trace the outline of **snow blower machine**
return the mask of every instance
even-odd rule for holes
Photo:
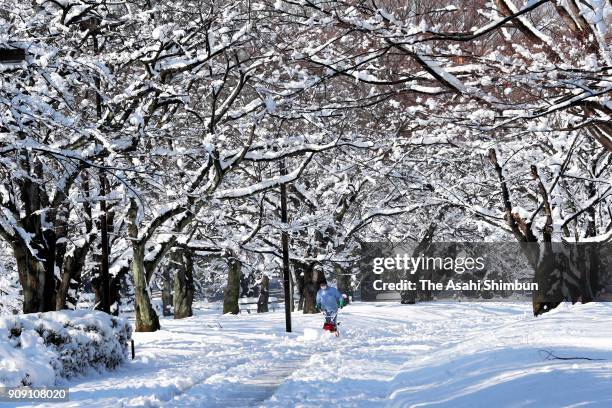
[[[325,317],[325,321],[323,325],[323,330],[333,333],[337,336],[339,336],[338,327],[340,323],[336,322],[338,312],[336,311],[329,312],[327,311],[323,311],[323,313]]]
[[[340,325],[340,322],[337,322],[338,309],[330,311],[326,310],[322,310],[325,320],[323,326],[323,330],[328,332],[333,333],[337,336],[339,336],[338,326]],[[343,308],[347,303],[347,295],[343,294],[339,301],[338,300],[338,305],[339,309]]]

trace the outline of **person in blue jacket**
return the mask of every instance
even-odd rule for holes
[[[325,312],[326,316],[332,317],[334,325],[336,319],[338,308],[344,307],[346,303],[345,296],[340,293],[335,287],[329,287],[324,276],[320,282],[320,288],[317,293],[316,300],[316,308]]]

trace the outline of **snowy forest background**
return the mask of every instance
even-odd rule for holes
[[[425,243],[435,241],[604,242],[612,240],[612,100],[611,4],[609,0],[379,1],[219,1],[215,0],[167,1],[40,0],[23,2],[1,0],[0,15],[0,308],[28,313],[75,308],[83,299],[117,314],[121,305],[135,303],[137,332],[158,330],[160,312],[152,307],[152,290],[172,294],[175,318],[190,316],[193,299],[224,292],[224,312],[238,313],[238,296],[251,294],[264,276],[273,278],[281,275],[281,232],[289,233],[292,281],[303,312],[314,312],[314,295],[322,271],[348,293],[359,284],[358,256],[362,244],[369,241]],[[596,279],[582,275],[563,282],[563,294],[572,301],[590,301],[598,289]],[[287,187],[288,223],[281,222],[280,185]],[[111,285],[107,300],[102,289],[107,271]],[[556,305],[542,305],[534,298],[534,314]]]

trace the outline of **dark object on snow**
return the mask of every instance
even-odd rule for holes
[[[539,354],[543,357],[543,360],[575,360],[598,361],[605,361],[606,359],[601,358],[579,357],[561,357],[556,355],[552,352],[548,350],[538,350]]]
[[[0,63],[17,63],[25,60],[25,50],[17,48],[0,48]]]
[[[134,341],[135,340],[131,339],[131,355],[132,361],[135,357],[135,350]]]

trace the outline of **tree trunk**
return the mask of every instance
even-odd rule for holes
[[[295,300],[296,298],[296,282],[295,271],[290,271],[289,275],[290,279],[290,283],[291,303],[291,311],[294,313],[299,306],[299,299],[297,303]]]
[[[96,309],[110,313],[110,308],[113,303],[110,298],[111,286],[109,271],[108,259],[110,250],[110,246],[108,238],[108,231],[112,232],[112,225],[109,227],[109,219],[106,213],[106,206],[100,202],[100,216],[96,223],[99,231],[103,232],[97,241],[93,251],[93,262],[91,283],[95,294],[95,299]],[[104,225],[106,222],[106,228]]]
[[[60,210],[61,201],[50,201],[46,190],[34,180],[43,180],[45,169],[40,161],[32,160],[27,150],[21,150],[19,161],[24,173],[20,176],[16,175],[15,182],[19,192],[19,198],[23,204],[21,209],[14,207],[10,209],[23,232],[9,238],[14,253],[24,297],[23,307],[24,313],[43,312],[55,310],[56,302],[55,296],[58,282],[56,272],[60,274],[63,260],[62,244],[58,244],[58,238],[64,238],[67,216],[65,212]],[[58,192],[58,197],[64,197]]]
[[[65,256],[61,279],[56,297],[56,310],[69,309],[76,309],[78,298],[78,291],[80,287],[82,271],[85,263],[85,260],[90,244],[87,240],[83,246],[76,246],[72,252]]]
[[[110,287],[109,264],[109,255],[110,249],[108,235],[109,230],[106,200],[102,199],[99,203],[99,210],[100,214],[98,223],[100,232],[100,293],[101,297],[100,302],[100,309],[105,312],[110,314],[110,308],[111,304],[110,299]],[[100,172],[100,194],[103,198],[107,193],[107,184],[108,182],[103,172]]]
[[[194,293],[193,268],[193,262],[191,256],[191,252],[187,250],[183,250],[172,254],[171,256],[173,260],[176,260],[175,266],[177,267],[174,277],[174,319],[180,319],[193,316],[192,307]]]
[[[46,275],[44,265],[29,253],[31,252],[19,243],[13,245],[13,250],[16,261],[19,276],[19,280],[23,291],[23,313],[29,313],[42,312],[46,311],[44,305],[44,292]]]
[[[23,309],[24,313],[44,312],[55,310],[56,304],[56,291],[57,279],[55,276],[56,267],[54,250],[50,251],[48,248],[54,249],[55,245],[51,234],[45,234],[50,241],[46,242],[44,237],[36,236],[27,244],[20,239],[11,242],[19,276],[19,280],[23,291]],[[57,268],[59,272],[62,268]],[[34,251],[35,255],[31,252]]]
[[[144,246],[134,244],[133,247],[132,273],[133,273],[135,296],[136,324],[136,332],[153,332],[160,329],[159,319],[155,311],[152,306],[149,294],[149,289],[145,274],[144,259],[145,250]]]
[[[561,303],[563,296],[560,289],[563,283],[553,275],[557,266],[551,242],[544,242],[539,245],[539,259],[536,265],[534,280],[538,285],[538,289],[533,291],[532,296],[532,305],[534,316],[537,316],[553,309]]]
[[[252,272],[248,274],[241,274],[240,285],[240,297],[253,297],[256,295],[255,290],[255,278]]]
[[[422,291],[420,288],[416,290],[405,290],[400,292],[400,304],[415,304],[417,300],[417,295],[422,295]],[[421,275],[422,271],[419,270],[414,273],[406,272],[402,278],[418,286],[419,279],[425,279],[427,278]]]
[[[309,266],[299,261],[293,261],[293,270],[295,274],[296,285],[297,287],[297,295],[299,296],[297,304],[297,310],[303,310],[304,304],[305,281],[304,279],[305,271]]]
[[[109,297],[111,305],[111,314],[118,316],[122,298],[121,294],[121,290],[124,285],[124,281],[128,276],[130,268],[129,266],[123,266],[112,276],[110,284],[110,292]]]
[[[37,265],[42,265],[42,273],[44,276],[42,280],[43,291],[42,306],[44,312],[55,310],[56,302],[56,293],[58,281],[55,274],[56,268],[57,267],[58,272],[61,273],[61,262],[59,267],[56,264],[56,237],[54,232],[50,229],[42,230],[42,242],[40,245],[41,250],[37,251],[37,256],[44,260],[41,262],[36,262]]]
[[[91,277],[90,280],[93,292],[95,296],[94,306],[95,310],[102,310],[103,296],[103,283],[101,277],[101,249],[100,240],[98,239],[92,244],[92,252],[91,256],[92,260],[90,268]]]
[[[304,300],[303,305],[303,314],[314,314],[319,312],[316,309],[316,297],[319,287],[320,282],[322,277],[320,273],[314,270],[314,264],[309,264],[304,270],[304,289],[303,296]]]
[[[125,279],[129,272],[130,268],[129,266],[121,266],[118,270],[114,270],[114,274],[109,270],[109,280],[108,297],[110,313],[118,317],[121,303],[121,290]],[[107,208],[107,214],[106,218],[107,224],[107,234],[111,234],[115,232],[114,229],[115,211]],[[112,246],[112,241],[108,240],[108,252],[110,256]]]
[[[109,275],[109,286],[108,290],[109,292],[108,299],[109,297],[110,314],[117,316],[119,315],[119,309],[121,302],[121,290],[123,283],[124,276],[131,270],[130,266],[126,266],[121,268],[113,275]],[[103,281],[98,272],[94,272],[94,276],[91,280],[92,287],[95,297],[96,310],[102,310],[102,304],[101,299],[102,295]],[[99,272],[99,264],[95,264],[94,269]],[[145,280],[149,280],[145,276]]]
[[[269,280],[268,276],[264,274],[262,277],[260,284],[260,292],[258,302],[258,306],[257,313],[263,313],[268,312],[269,288]]]
[[[334,266],[335,274],[337,278],[337,287],[340,292],[348,296],[347,302],[349,302],[353,295],[353,292],[351,284],[351,275],[345,272],[341,265],[335,264]]]
[[[165,317],[172,316],[173,297],[172,294],[172,278],[169,264],[164,270],[162,274],[162,312]]]
[[[229,262],[228,278],[228,282],[224,292],[224,296],[223,313],[225,314],[229,313],[234,314],[239,314],[239,309],[238,300],[240,291],[241,265],[240,261],[232,257]]]
[[[443,211],[439,211],[437,218],[437,221],[431,222],[430,224],[423,234],[422,238],[412,252],[412,257],[418,257],[419,255],[424,253],[429,254],[431,249],[430,246],[433,241],[434,234],[437,228],[438,222],[442,217]],[[429,289],[423,290],[418,289],[416,290],[408,290],[400,292],[401,302],[403,304],[415,304],[417,299],[422,300],[432,300],[432,295]],[[420,269],[411,273],[407,271],[402,278],[417,285],[420,279],[426,280],[431,279],[431,275],[432,271],[427,271],[426,275],[424,271]]]
[[[297,278],[297,283],[299,295],[298,305],[297,306],[297,310],[303,310],[304,304],[304,278],[301,274]]]

